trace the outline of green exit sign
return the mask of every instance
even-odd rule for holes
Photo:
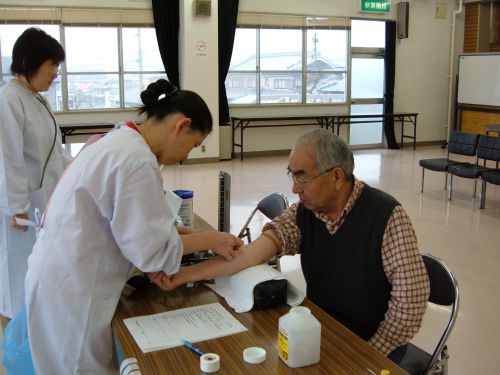
[[[391,9],[390,0],[361,0],[361,11],[365,12],[386,13],[390,13]]]

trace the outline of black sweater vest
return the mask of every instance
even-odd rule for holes
[[[325,223],[315,217],[313,212],[299,204],[297,211],[296,221],[301,233],[301,263],[307,286],[307,297],[334,317],[353,332],[365,340],[369,339],[376,331],[388,308],[391,288],[383,269],[381,254],[381,249],[385,228],[394,208],[399,204],[394,198],[383,192],[365,184],[360,196],[338,231],[332,236],[328,231]]]

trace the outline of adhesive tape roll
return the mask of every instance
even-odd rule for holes
[[[120,368],[120,375],[126,375],[130,371],[129,367],[134,365],[137,366],[137,359],[132,357],[131,358],[127,358],[122,361]]]
[[[250,348],[246,348],[243,352],[243,359],[248,363],[253,364],[257,364],[265,361],[266,359],[266,352],[263,348],[257,347],[248,347]]]
[[[204,372],[208,373],[212,373],[218,371],[220,368],[220,359],[219,355],[212,353],[206,353],[200,357],[200,369]]]
[[[132,364],[128,366],[127,366],[125,370],[122,374],[123,375],[136,375],[140,374],[140,369],[137,364]]]

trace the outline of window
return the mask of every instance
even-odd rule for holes
[[[66,64],[68,95],[68,109],[111,108],[120,108],[118,45],[118,29],[114,27],[65,27],[66,53]],[[94,42],[99,39],[99,43]]]
[[[141,105],[140,94],[149,84],[161,78],[166,78],[163,65],[159,51],[156,36],[155,28],[139,28],[126,27],[122,28],[123,52],[123,58],[124,100],[124,107],[135,107]]]
[[[363,20],[352,20],[351,23],[352,27],[351,46],[354,47],[364,47],[385,48],[385,22],[381,21]]]
[[[366,115],[383,113],[385,74],[384,64],[385,28],[385,22],[372,20],[352,20],[351,63],[351,98],[356,101],[351,106],[351,114],[359,114]],[[365,123],[360,122],[351,124],[350,128],[349,141],[351,145],[383,144],[383,122],[377,122],[373,119],[367,118]]]
[[[230,87],[232,87],[234,89],[244,88],[244,80],[240,78],[231,78],[230,83]]]
[[[346,103],[346,87],[348,44],[348,33],[346,28],[319,28],[315,29],[301,28],[237,28],[230,68],[226,82],[226,88],[229,104],[294,103]],[[235,86],[234,82],[238,79],[245,83],[241,86]],[[256,87],[255,82],[261,83]]]
[[[12,59],[12,52],[15,42],[25,29],[29,27],[38,27],[59,41],[60,41],[60,30],[58,25],[6,25],[0,25],[0,63],[0,86],[7,84],[13,77],[10,70]],[[62,102],[61,80],[59,76],[44,95],[53,109],[60,108]]]
[[[230,67],[226,80],[226,90],[229,103],[241,103],[245,104],[252,103],[256,103],[257,99],[257,89],[256,85],[257,79],[257,29],[236,28],[235,39]],[[247,83],[245,86],[243,82]]]
[[[294,80],[292,79],[275,79],[274,82],[274,88],[277,89],[289,89],[293,90],[294,88]]]
[[[306,78],[307,86],[307,103],[331,103],[338,102],[342,103],[346,102],[347,53],[348,49],[347,39],[348,35],[346,30],[333,30],[309,29],[307,32],[307,74]]]
[[[260,53],[259,57],[260,67],[260,99],[261,103],[302,103],[302,31],[298,29],[259,29]]]
[[[54,110],[60,111],[125,108],[141,105],[140,92],[146,88],[148,84],[161,78],[166,78],[156,39],[155,31],[153,27],[76,26],[41,25],[39,27],[60,41],[61,34],[66,54],[66,61],[61,66],[61,74],[45,95]],[[11,79],[10,69],[12,48],[19,35],[27,28],[35,25],[0,25],[0,52],[1,62],[0,85],[4,84]]]

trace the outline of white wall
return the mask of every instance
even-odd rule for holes
[[[418,140],[435,140],[446,139],[447,131],[447,118],[449,79],[449,62],[451,30],[450,26],[451,18],[450,4],[448,8],[448,15],[446,19],[435,19],[434,14],[434,1],[427,1],[412,1],[410,5],[409,38],[398,40],[396,51],[395,99],[394,106],[396,110],[419,112],[417,134]]]
[[[211,16],[193,16],[192,0],[185,0],[180,2],[180,28],[179,43],[181,87],[198,93],[206,102],[212,114],[214,122],[214,129],[205,142],[206,152],[201,152],[201,148],[194,149],[189,158],[210,157],[219,157],[218,97],[218,19],[217,14],[218,4],[217,0],[211,0]]]
[[[455,0],[438,0],[448,5],[447,19],[438,19],[434,17],[435,0],[410,0],[409,38],[397,41],[396,58],[395,111],[414,111],[419,113],[417,135],[417,141],[439,141],[447,138],[446,122],[448,110],[449,64],[452,12],[455,8]],[[192,17],[192,0],[182,0],[181,4],[180,55],[181,86],[200,93],[208,103],[216,123],[218,118],[217,87],[217,0],[212,0],[212,17]],[[393,12],[388,16],[358,13],[359,0],[246,0],[240,0],[239,10],[243,12],[261,12],[327,16],[345,16],[358,18],[387,19],[395,19],[396,0],[392,2]],[[245,133],[245,151],[289,149],[295,138],[304,128],[289,127],[285,129],[252,129]],[[27,5],[62,5],[125,8],[151,8],[151,0],[75,0],[71,1],[53,0],[21,0],[11,1],[0,0],[0,4]],[[264,107],[230,107],[231,115],[260,114],[284,114],[345,112],[346,106],[323,106],[309,107],[268,106]],[[134,116],[133,112],[101,112],[90,114],[62,114],[57,116],[60,122],[84,121],[84,122],[121,120],[130,119]],[[192,157],[213,157],[218,155],[218,129],[215,129],[207,142],[207,150],[204,154],[198,150],[193,153]],[[463,41],[463,14],[458,17],[455,47],[455,55],[461,53]],[[197,55],[195,45],[198,40],[206,41],[207,51],[205,56]],[[398,136],[399,129],[395,129]]]

